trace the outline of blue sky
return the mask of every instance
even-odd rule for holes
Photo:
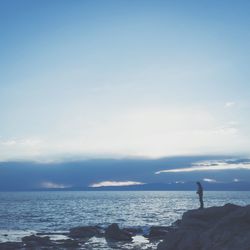
[[[249,1],[78,1],[55,1],[2,0],[0,4],[0,127],[0,160],[26,159],[39,160],[53,160],[64,157],[157,157],[177,155],[222,154],[250,155],[250,139],[249,116],[250,100],[249,44],[250,32]]]

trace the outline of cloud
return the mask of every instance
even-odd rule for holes
[[[206,178],[203,178],[203,181],[206,182],[213,183],[218,182],[214,179]]]
[[[21,139],[13,138],[15,139],[10,139],[1,141],[0,144],[6,146],[26,146],[31,147],[39,145],[41,142],[41,140],[37,138],[27,138]]]
[[[221,126],[223,127],[219,127],[213,131],[214,134],[223,135],[223,134],[226,135],[234,135],[238,133],[238,129],[232,126]]]
[[[17,137],[3,138],[4,137],[0,138],[0,153],[1,151],[0,159],[1,161],[14,160],[18,160],[37,159],[42,154],[42,150],[45,145],[45,143],[41,138],[37,137]]]
[[[48,181],[44,181],[46,182],[42,182],[41,185],[42,188],[54,189],[58,189],[69,188],[70,186],[68,185],[60,184]]]
[[[206,161],[198,163],[194,163],[191,167],[182,168],[178,168],[172,169],[162,170],[155,172],[155,174],[168,173],[188,172],[201,171],[210,171],[225,170],[244,169],[250,170],[250,161],[237,162],[237,160],[232,160],[234,161],[227,160],[229,161]]]
[[[132,110],[122,110],[122,112],[105,117],[105,111],[102,118],[92,117],[86,121],[80,115],[61,123],[53,129],[55,133],[48,135],[36,135],[39,137],[33,139],[31,135],[26,138],[0,138],[0,161],[9,160],[16,160],[55,161],[63,159],[67,156],[78,157],[89,157],[93,158],[104,157],[137,157],[158,158],[167,156],[209,154],[249,154],[250,141],[244,131],[233,122],[229,123],[221,117],[217,116],[211,112],[196,107],[188,108],[189,107],[181,108],[152,106],[152,107],[135,108]]]
[[[114,187],[125,186],[142,185],[146,183],[131,181],[103,181],[101,182],[92,184],[88,187],[95,187],[93,188],[100,187]]]
[[[238,126],[240,124],[239,121],[229,121],[228,124],[230,126]]]
[[[3,141],[2,140],[1,145],[8,146],[16,145],[17,143],[17,141],[13,139],[9,140]]]
[[[232,102],[226,102],[224,106],[226,108],[230,108],[234,106],[235,106],[236,103],[231,101]]]
[[[234,182],[238,182],[241,181],[237,178],[234,178],[233,181]]]
[[[132,156],[144,156],[154,158],[177,155],[214,154],[239,153],[248,148],[246,145],[250,144],[236,127],[206,111],[197,108],[189,109],[171,109],[155,108],[151,108],[131,111],[127,113],[122,113],[110,120],[103,122],[101,128],[99,125],[94,134],[91,131],[85,138],[85,144],[80,148],[84,148],[86,144],[89,149],[98,152],[111,153]]]

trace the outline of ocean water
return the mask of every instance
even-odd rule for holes
[[[61,191],[51,192],[0,192],[0,241],[15,240],[19,240],[24,235],[30,234],[32,232],[49,233],[53,232],[66,231],[75,226],[94,225],[106,226],[113,222],[117,223],[122,227],[141,227],[145,230],[153,225],[169,225],[176,220],[181,218],[182,213],[190,209],[194,209],[199,207],[198,198],[195,191],[122,191],[104,191],[92,192],[78,191],[68,192]],[[206,207],[223,205],[227,203],[232,203],[242,205],[250,204],[250,192],[236,192],[238,191],[214,192],[210,191],[204,193],[204,202]],[[90,244],[97,244],[92,238]],[[98,244],[106,244],[100,240]],[[113,249],[108,247],[102,249]]]

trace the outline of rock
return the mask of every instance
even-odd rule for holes
[[[152,226],[150,229],[150,230],[148,235],[143,235],[146,237],[150,239],[155,239],[164,238],[169,231],[173,230],[173,228],[172,227],[160,226]]]
[[[204,209],[192,210],[185,212],[179,225],[179,227],[183,228],[187,228],[191,227],[193,230],[194,228],[201,229],[208,228],[212,226],[217,222],[230,213],[241,207],[236,205],[231,204],[227,204],[222,207],[212,207]]]
[[[73,238],[90,238],[94,236],[99,236],[101,234],[101,230],[98,228],[94,226],[81,226],[83,227],[78,227],[72,228],[70,229],[69,236]]]
[[[71,239],[68,239],[64,240],[59,240],[56,242],[60,244],[60,247],[71,248],[76,248],[80,246],[80,243],[77,241]]]
[[[159,243],[157,250],[200,250],[199,241],[199,235],[195,233],[197,232],[191,231],[187,232],[187,231],[176,230],[178,231],[172,231],[168,233],[167,234],[163,242]]]
[[[219,207],[213,207],[200,210],[192,210],[183,214],[182,220],[178,222],[178,226],[171,231],[167,233],[163,242],[159,243],[157,249],[160,250],[212,250],[233,250],[237,249],[244,250],[250,250],[250,205],[245,207],[238,206],[231,204],[226,204],[225,206]]]
[[[121,229],[125,232],[126,232],[131,235],[134,236],[138,234],[142,234],[143,232],[142,228],[123,228],[125,229]]]
[[[53,235],[51,236],[57,235],[61,235],[68,236],[69,233],[63,232],[37,232],[36,235],[39,236],[44,236]]]
[[[52,246],[53,244],[49,237],[48,236],[42,237],[37,236],[33,235],[29,235],[31,236],[26,236],[22,238],[22,242],[27,246],[30,247],[47,246]]]
[[[180,226],[181,220],[179,219],[177,220],[173,223],[172,222],[171,228],[178,228]]]
[[[24,245],[20,242],[2,242],[4,243],[0,243],[0,249],[7,250],[21,249],[23,246]]]
[[[109,226],[108,227],[105,232],[105,237],[107,240],[122,241],[131,241],[132,239],[132,234],[125,230],[120,229],[117,223],[114,223]]]

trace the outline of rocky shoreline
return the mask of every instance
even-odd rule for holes
[[[38,233],[27,236],[22,237],[20,242],[4,242],[0,243],[0,249],[8,250],[9,249],[35,249],[37,250],[42,249],[46,249],[50,250],[55,249],[92,249],[91,244],[86,244],[89,240],[93,238],[104,239],[108,244],[110,246],[109,249],[115,248],[116,249],[141,249],[143,248],[137,247],[132,245],[135,237],[140,236],[144,238],[148,241],[154,241],[154,248],[144,246],[143,249],[150,249],[156,249],[157,241],[161,240],[168,230],[169,227],[154,226],[150,227],[148,232],[145,234],[142,228],[138,227],[130,228],[120,228],[118,224],[114,223],[105,228],[98,226],[82,226],[71,228],[69,232],[61,233],[55,233],[51,232],[45,233]],[[57,235],[61,237],[64,236],[63,239],[53,239]],[[93,249],[98,249],[97,247],[93,247]]]
[[[182,219],[175,222],[175,228],[173,227],[165,236],[163,242],[159,243],[157,250],[250,250],[250,205],[243,207],[232,204],[227,204],[221,207],[212,207],[200,210],[191,210],[184,213]]]
[[[246,250],[250,250],[250,205],[243,207],[231,204],[227,204],[221,207],[212,207],[199,210],[191,210],[184,213],[181,220],[177,221],[170,226],[151,226],[146,234],[141,228],[120,228],[118,224],[114,223],[105,228],[97,226],[82,226],[71,228],[67,233],[63,233],[64,239],[52,239],[56,233],[39,233],[23,237],[21,242],[4,242],[0,243],[0,249],[23,249],[21,250],[30,249],[98,249],[90,246],[86,247],[86,243],[93,238],[103,239],[110,244],[110,249],[148,249],[167,250]],[[128,243],[133,241],[138,236],[144,237],[149,242],[155,242],[155,247],[150,246],[146,248],[134,247],[128,247]],[[119,246],[115,243],[119,242]]]

